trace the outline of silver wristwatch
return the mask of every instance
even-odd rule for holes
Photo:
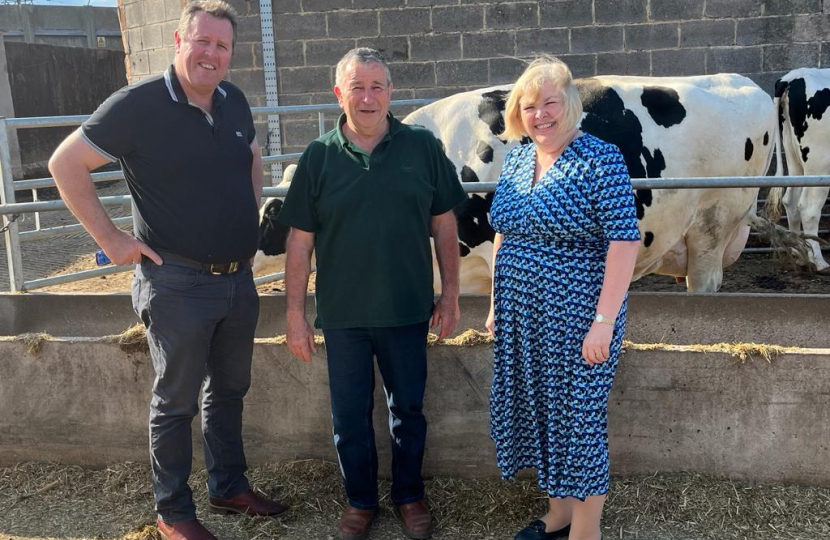
[[[613,318],[608,318],[603,315],[599,313],[597,313],[594,320],[599,323],[606,324],[613,326],[615,325],[615,319]]]

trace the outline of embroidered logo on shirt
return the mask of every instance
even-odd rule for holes
[[[415,168],[411,165],[402,165],[401,168],[402,172],[408,173],[413,171],[414,169]]]
[[[236,136],[242,138],[243,136],[243,135],[240,131],[236,131]]]

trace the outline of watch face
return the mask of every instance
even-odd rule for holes
[[[600,314],[596,314],[595,319],[596,321],[601,323],[605,320],[604,316]]]

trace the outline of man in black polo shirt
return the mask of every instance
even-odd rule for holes
[[[197,520],[188,481],[191,468],[191,422],[199,410],[198,395],[204,385],[202,423],[211,511],[274,516],[287,510],[284,506],[258,497],[248,485],[241,433],[243,398],[249,387],[253,341],[259,306],[249,262],[257,250],[259,201],[262,187],[262,165],[249,106],[241,90],[224,80],[231,60],[236,29],[234,8],[220,0],[200,0],[186,4],[175,36],[176,59],[165,73],[117,91],[75,132],[62,143],[50,161],[50,169],[66,203],[114,264],[137,264],[132,290],[134,309],[145,325],[156,375],[150,409],[150,450],[159,530],[170,540],[214,538]],[[105,163],[119,160],[134,201],[135,236],[117,229],[99,203],[89,173]]]
[[[393,87],[386,62],[376,50],[361,48],[348,52],[337,66],[335,94],[344,112],[336,128],[310,144],[301,157],[278,220],[291,227],[287,247],[286,275],[288,344],[294,356],[310,363],[315,341],[304,311],[312,250],[317,252],[317,326],[323,329],[329,371],[334,437],[349,503],[337,526],[340,539],[364,540],[378,508],[377,459],[371,413],[374,384],[373,357],[377,359],[388,400],[393,461],[391,498],[402,518],[403,532],[411,538],[428,538],[432,533],[431,517],[425,503],[421,472],[427,424],[422,411],[426,377],[426,341],[429,323],[441,326],[440,339],[450,334],[459,320],[458,293],[459,252],[453,207],[466,199],[454,169],[435,138],[427,129],[404,125],[387,112]],[[434,307],[430,236],[434,238],[442,283],[442,296]]]

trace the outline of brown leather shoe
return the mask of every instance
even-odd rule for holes
[[[396,510],[401,519],[403,532],[406,537],[413,539],[423,539],[431,537],[433,533],[433,526],[430,513],[423,500],[398,506]]]
[[[157,527],[162,536],[168,540],[216,540],[218,539],[196,520],[167,524],[160,518],[157,519]]]
[[[337,536],[342,540],[364,540],[368,538],[371,524],[377,514],[378,510],[374,509],[364,510],[355,508],[348,504],[337,524]]]
[[[266,516],[275,517],[284,514],[288,509],[288,507],[278,502],[265,499],[261,497],[250,489],[229,499],[209,498],[209,510],[214,513],[225,514],[234,514],[232,513],[245,514],[251,516]]]

